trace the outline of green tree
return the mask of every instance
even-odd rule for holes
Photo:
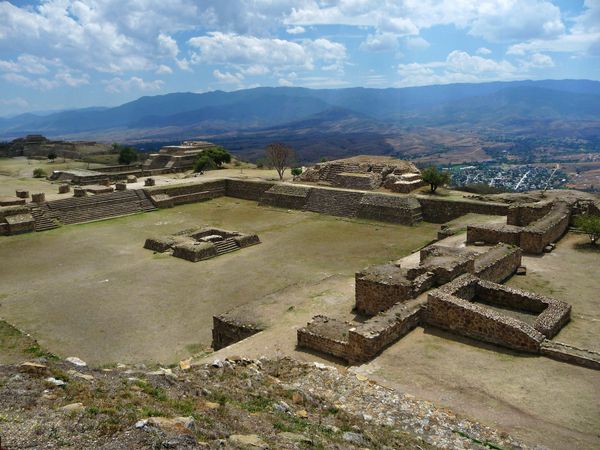
[[[57,158],[57,154],[56,153],[52,151],[53,152],[48,153],[47,158],[50,162],[52,162]]]
[[[216,146],[206,150],[201,153],[201,156],[206,156],[213,160],[216,165],[220,167],[225,163],[231,163],[231,154],[227,150],[220,146]]]
[[[217,165],[215,161],[209,156],[203,152],[198,158],[195,163],[194,172],[200,173],[204,173],[204,171],[216,169]]]
[[[421,173],[423,181],[424,181],[430,185],[430,189],[433,194],[439,186],[446,184],[450,182],[450,173],[446,171],[440,171],[437,167],[431,166],[423,170]]]
[[[587,234],[592,244],[592,245],[596,245],[600,237],[600,216],[596,215],[586,214],[577,217],[575,222],[577,227]]]
[[[124,146],[119,146],[119,156],[118,160],[119,164],[124,164],[128,165],[138,160],[138,153],[136,149],[132,147]]]
[[[291,169],[291,174],[294,176],[298,176],[302,174],[302,168],[300,167],[296,167]]]

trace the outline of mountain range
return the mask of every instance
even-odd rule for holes
[[[600,82],[587,80],[526,80],[522,81],[440,85],[418,87],[377,89],[370,88],[320,89],[288,87],[246,89],[232,92],[180,93],[143,97],[117,107],[107,108],[98,107],[64,111],[48,114],[24,114],[9,118],[0,118],[0,139],[6,140],[29,134],[42,134],[52,138],[131,142],[172,141],[194,138],[208,138],[223,142],[241,142],[250,138],[260,140],[287,140],[296,141],[301,138],[312,140],[317,136],[326,136],[329,142],[337,135],[367,135],[374,139],[405,134],[418,129],[437,129],[446,132],[513,133],[535,136],[544,130],[562,137],[572,131],[577,138],[600,138]],[[580,131],[582,122],[587,125]]]

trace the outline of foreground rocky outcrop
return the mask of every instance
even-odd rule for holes
[[[152,370],[143,366],[90,369],[80,360],[71,357],[70,361],[50,361],[40,359],[16,366],[0,366],[0,398],[1,446],[9,448],[240,448],[269,448],[276,449],[313,448],[350,449],[354,448],[409,449],[442,448],[526,448],[507,435],[436,407],[432,404],[382,387],[361,376],[316,363],[306,364],[287,359],[251,361],[238,357],[201,366],[190,366],[189,361],[182,361],[177,368]]]

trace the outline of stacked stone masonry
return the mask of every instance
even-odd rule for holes
[[[546,202],[539,204],[534,204],[511,206],[507,217],[507,224],[487,224],[467,226],[467,243],[473,243],[479,241],[492,244],[500,242],[507,243],[521,247],[525,253],[541,254],[547,245],[560,239],[567,230],[571,220],[571,208],[567,203],[558,201],[553,203]]]
[[[245,234],[235,231],[231,231],[214,228],[206,228],[187,230],[170,236],[147,238],[143,247],[156,252],[171,252],[173,256],[193,262],[209,259],[227,253],[261,243],[258,236],[254,234]]]
[[[224,315],[213,317],[212,344],[213,349],[218,350],[233,344],[262,331],[262,327],[256,324],[242,323]]]

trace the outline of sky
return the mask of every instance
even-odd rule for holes
[[[0,117],[33,111],[46,111],[95,106],[113,106],[145,96],[179,92],[227,91],[262,86],[298,86],[315,88],[370,87],[398,87],[465,82],[528,79],[600,79],[600,0],[215,0],[82,0],[0,1]]]

